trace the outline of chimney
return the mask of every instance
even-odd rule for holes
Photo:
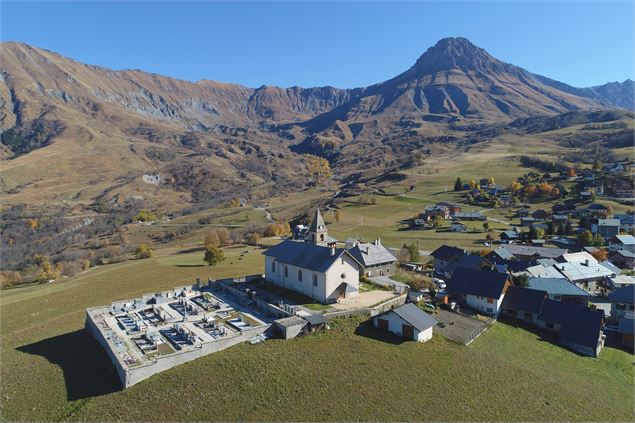
[[[330,256],[334,256],[335,254],[336,249],[335,246],[331,246],[329,247],[330,249]]]
[[[586,260],[585,258],[584,265],[588,267],[589,265],[589,259],[587,258]]]
[[[375,238],[374,245],[380,246],[378,245],[381,245],[379,236],[376,240]]]

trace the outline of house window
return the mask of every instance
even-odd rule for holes
[[[318,285],[317,277],[318,276],[314,274],[313,277],[313,285],[316,286]]]
[[[320,241],[324,241],[324,234],[320,234]]]
[[[493,309],[488,307],[487,310],[487,312],[492,313],[493,313]]]
[[[487,298],[487,303],[493,304],[491,303],[493,303],[493,299],[491,298]]]
[[[287,277],[288,277],[288,268],[286,265],[284,268],[284,276]]]
[[[272,261],[271,266],[271,271],[274,272],[275,272],[275,261]]]
[[[389,273],[390,272],[390,268],[386,268],[386,272]]]
[[[298,280],[301,281],[302,281],[302,271],[300,270],[298,270]]]

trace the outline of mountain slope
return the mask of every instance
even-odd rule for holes
[[[326,87],[306,88],[248,87],[205,80],[190,82],[135,70],[114,71],[102,67],[86,65],[45,50],[18,43],[1,43],[0,128],[3,132],[0,154],[4,159],[0,179],[2,199],[10,202],[55,201],[93,202],[97,199],[141,197],[149,201],[174,205],[223,199],[231,195],[268,195],[269,191],[301,189],[309,180],[300,154],[310,152],[329,157],[340,176],[362,173],[378,173],[402,165],[414,153],[435,150],[429,146],[450,143],[465,137],[467,128],[538,115],[552,115],[570,111],[632,106],[632,82],[580,89],[534,74],[495,58],[463,38],[445,38],[426,51],[410,69],[392,79],[368,87],[349,89]],[[143,184],[143,174],[162,174],[169,183],[159,187]]]

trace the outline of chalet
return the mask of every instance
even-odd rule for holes
[[[523,227],[530,226],[536,222],[536,220],[535,218],[530,216],[525,216],[527,217],[521,217],[520,220],[520,226]]]
[[[507,230],[509,231],[503,231],[500,235],[500,240],[505,243],[511,243],[519,240],[520,236],[517,232],[512,230]]]
[[[454,272],[451,279],[447,283],[447,291],[450,295],[455,296],[458,300],[472,308],[486,314],[497,316],[506,292],[511,285],[511,280],[509,275],[492,270],[478,270],[463,268],[457,268]]]
[[[458,220],[473,221],[481,221],[486,220],[486,216],[479,212],[456,212],[453,216],[453,218]]]
[[[607,215],[609,211],[608,207],[602,204],[598,203],[593,203],[586,207],[588,214],[597,217],[604,217]]]
[[[573,302],[586,306],[590,297],[590,294],[561,277],[557,278],[547,278],[533,277],[528,279],[528,288],[546,292],[549,299],[565,302]]]
[[[625,287],[614,290],[609,296],[609,299],[611,303],[611,320],[618,324],[618,333],[620,334],[623,345],[633,349],[634,341],[633,335],[635,324],[635,313],[634,298],[635,290],[631,287]]]
[[[542,209],[540,209],[533,211],[531,214],[532,217],[537,220],[542,220],[546,219],[550,217],[550,213]]]
[[[556,333],[560,344],[582,354],[597,357],[604,345],[605,334],[603,334],[604,312],[600,310],[592,310],[586,307],[575,303],[555,301],[548,298],[546,291],[523,288],[511,287],[505,297],[502,307],[502,313],[506,316],[526,321],[548,330]]]
[[[616,250],[618,251],[613,251],[609,253],[608,258],[611,262],[617,266],[622,269],[631,269],[635,268],[635,253],[628,250]]]
[[[619,288],[630,287],[631,289],[635,288],[635,277],[633,276],[620,274],[610,278],[608,278],[607,287],[612,291],[613,291]]]
[[[451,231],[454,232],[463,232],[467,231],[467,226],[461,222],[457,221],[453,221],[451,224]]]
[[[510,286],[501,306],[501,312],[503,315],[515,318],[529,322],[535,323],[540,315],[544,301],[547,299],[547,292],[540,290],[522,288]]]
[[[525,217],[529,216],[531,212],[530,209],[526,208],[519,208],[516,213],[517,217]]]
[[[568,222],[569,218],[567,215],[563,214],[564,215],[554,214],[552,217],[552,222],[555,224],[565,224]]]
[[[359,243],[347,250],[362,266],[360,270],[360,276],[372,277],[379,276],[387,276],[394,275],[395,271],[396,257],[387,249],[383,246],[378,238],[372,243]]]
[[[588,292],[595,293],[604,285],[606,278],[615,276],[615,273],[611,270],[599,263],[589,255],[591,259],[586,259],[583,261],[573,261],[557,263],[553,267],[565,278],[570,282],[574,284]]]
[[[434,261],[434,272],[439,275],[445,275],[445,270],[448,265],[457,261],[460,257],[464,255],[464,250],[459,248],[445,245],[443,245],[431,253],[431,257],[433,257]]]
[[[378,329],[391,332],[406,339],[420,342],[424,342],[430,340],[433,334],[433,328],[438,322],[431,316],[412,303],[408,303],[379,315],[373,317],[373,326]]]
[[[563,203],[557,203],[552,206],[552,211],[554,215],[557,214],[566,214],[570,213],[574,208],[575,210],[575,206],[571,207]]]
[[[286,240],[266,250],[263,254],[265,258],[265,279],[275,285],[301,293],[322,303],[331,303],[343,298],[356,297],[359,291],[359,275],[363,268],[362,264],[353,257],[350,252],[344,249],[337,249],[334,244],[328,244],[329,236],[318,209],[308,232],[308,239],[304,241]]]
[[[533,246],[517,244],[511,244],[507,245],[502,245],[492,252],[504,260],[518,259],[519,260],[536,260],[542,258],[557,258],[568,252],[568,249],[545,247]]]
[[[635,215],[631,214],[614,214],[614,218],[615,218],[620,220],[620,225],[623,231],[628,232],[632,232],[635,228]]]
[[[626,250],[635,253],[635,237],[631,235],[616,235],[609,239],[609,248],[608,246],[609,251],[613,251]]]
[[[597,219],[597,223],[592,223],[591,228],[591,233],[597,233],[603,237],[603,238],[607,239],[619,234],[620,226],[620,219],[605,219],[601,218]]]

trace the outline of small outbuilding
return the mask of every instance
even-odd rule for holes
[[[420,342],[424,342],[432,338],[433,332],[433,327],[438,323],[435,319],[412,303],[408,303],[399,307],[381,314],[373,318],[373,324],[377,329],[388,331],[407,339]]]

